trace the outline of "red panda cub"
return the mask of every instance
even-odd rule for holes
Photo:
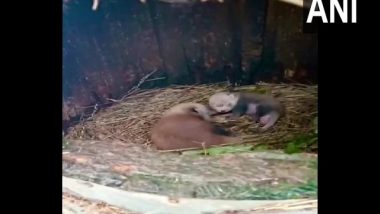
[[[209,104],[210,108],[217,112],[222,113],[232,112],[232,116],[235,118],[245,115],[249,115],[255,122],[259,122],[262,126],[260,131],[265,131],[272,127],[285,112],[282,104],[276,99],[272,96],[252,93],[234,93],[220,92],[213,95],[209,98]]]

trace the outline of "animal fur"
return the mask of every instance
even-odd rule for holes
[[[220,113],[232,112],[232,117],[235,118],[245,115],[251,116],[254,121],[262,124],[261,131],[265,131],[272,127],[284,113],[284,108],[282,104],[276,99],[268,95],[257,94],[253,93],[234,93],[220,92],[213,95],[209,98],[209,106],[214,110]]]
[[[151,133],[151,139],[153,143],[158,150],[171,150],[175,151],[204,148],[217,145],[222,145],[236,143],[240,142],[240,139],[231,136],[231,133],[221,128],[210,123],[207,119],[208,114],[205,119],[204,115],[200,115],[207,107],[200,104],[192,103],[186,103],[177,105],[165,112],[163,116],[154,126]]]
[[[166,117],[172,115],[194,115],[194,116],[203,118],[205,120],[209,121],[210,119],[210,113],[211,113],[210,109],[206,106],[202,104],[198,103],[190,102],[186,102],[188,103],[181,103],[174,106],[164,112],[163,116]]]

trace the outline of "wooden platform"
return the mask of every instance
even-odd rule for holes
[[[63,213],[101,213],[96,211],[96,207],[106,209],[103,207],[108,207],[108,212],[102,212],[105,213],[123,213],[130,214],[134,213],[167,214],[207,214],[217,214],[227,210],[242,210],[242,213],[250,214],[259,213],[263,213],[263,211],[257,212],[253,211],[249,212],[243,212],[243,210],[250,210],[265,205],[276,204],[280,201],[255,201],[213,200],[178,198],[177,199],[164,196],[142,193],[130,192],[117,189],[75,179],[63,177],[63,194],[69,194],[79,198],[88,203],[83,202],[81,210],[80,208],[74,209],[72,203],[64,202],[63,205]],[[316,214],[318,209],[314,209],[306,211],[305,210],[287,211],[276,211],[264,212],[267,213],[290,214]],[[281,201],[282,203],[289,202],[295,202],[300,200],[289,200],[285,201]],[[91,207],[91,202],[99,205],[92,205],[92,210],[87,207]]]

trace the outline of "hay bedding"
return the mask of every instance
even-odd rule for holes
[[[70,129],[66,137],[68,139],[103,140],[119,140],[130,143],[138,143],[147,146],[151,145],[150,138],[150,131],[155,122],[160,118],[162,113],[170,107],[180,103],[192,101],[207,104],[210,96],[216,92],[221,91],[226,91],[228,87],[224,84],[208,84],[210,85],[187,86],[174,86],[169,88],[141,91],[128,97],[123,102],[116,104],[109,108],[95,114],[90,120],[84,121]],[[282,144],[298,135],[312,133],[314,130],[313,120],[317,115],[317,86],[313,86],[296,84],[270,84],[262,83],[257,85],[238,88],[239,91],[265,91],[265,93],[270,93],[284,103],[286,110],[286,115],[276,124],[272,130],[264,133],[257,132],[257,125],[252,123],[249,118],[245,117],[235,121],[227,120],[222,116],[215,117],[215,123],[216,123],[232,131],[236,134],[243,137],[244,143],[248,143],[256,145],[261,144],[270,145],[274,148],[281,148]]]

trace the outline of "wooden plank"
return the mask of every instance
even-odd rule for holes
[[[63,177],[63,192],[74,194],[89,200],[105,202],[106,203],[117,207],[135,212],[155,214],[175,214],[179,213],[184,214],[193,214],[216,213],[228,210],[247,210],[273,203],[278,203],[278,201],[256,201],[244,200],[240,201],[226,200],[187,199],[183,198],[175,200],[169,200],[168,196],[163,196],[144,193],[140,193],[125,191],[88,182],[66,177]],[[316,214],[317,210],[315,209],[310,211],[284,212],[284,214]],[[296,200],[286,200],[289,201],[298,201]],[[277,212],[275,213],[279,214],[281,213]]]
[[[291,4],[296,6],[303,7],[304,7],[304,0],[279,0],[279,1]],[[310,5],[305,5],[306,7],[310,7]]]

